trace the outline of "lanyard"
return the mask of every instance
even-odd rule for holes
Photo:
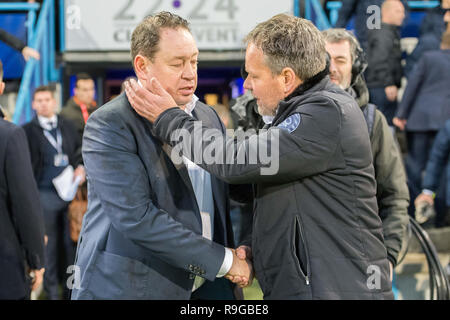
[[[55,141],[55,139],[51,133],[47,130],[44,129],[43,132],[45,136],[49,142],[56,150],[58,154],[62,154],[63,153],[62,148],[62,138],[61,133],[59,129],[56,129],[57,133],[57,137]]]
[[[87,122],[89,115],[87,108],[88,107],[84,104],[82,103],[79,105],[82,112],[83,118],[85,123]]]

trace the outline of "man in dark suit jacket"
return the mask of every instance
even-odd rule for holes
[[[446,32],[442,37],[441,50],[426,52],[415,66],[408,80],[408,84],[405,90],[404,95],[394,119],[394,124],[402,130],[406,130],[408,145],[408,155],[406,161],[406,169],[408,177],[411,197],[413,199],[418,196],[421,190],[422,182],[422,172],[425,168],[436,134],[444,125],[446,120],[450,118],[450,96],[448,88],[450,81],[450,32]]]
[[[31,284],[34,290],[41,284],[44,271],[44,229],[42,213],[37,187],[33,178],[26,136],[21,128],[4,120],[0,109],[0,238],[0,299],[29,299],[30,295]],[[0,96],[4,89],[2,64],[0,60]],[[29,279],[27,275],[31,271],[35,276],[33,283],[29,283]]]
[[[23,126],[27,135],[30,148],[32,164],[35,179],[38,185],[40,196],[44,210],[45,225],[48,238],[46,249],[46,273],[44,279],[44,287],[48,299],[59,299],[59,283],[58,270],[65,272],[68,265],[73,265],[75,258],[75,245],[69,238],[69,226],[67,216],[68,202],[60,198],[53,184],[52,180],[59,175],[70,165],[75,169],[75,176],[80,176],[82,182],[84,178],[84,169],[81,165],[81,142],[78,137],[76,130],[70,122],[55,114],[56,104],[51,87],[41,86],[34,92],[32,105],[37,115],[32,121]],[[60,261],[64,261],[60,255],[59,245],[64,243],[65,261],[61,268]],[[66,299],[69,295],[68,288],[64,286]]]
[[[83,141],[83,157],[87,173],[88,189],[88,210],[84,217],[77,250],[77,280],[72,293],[72,299],[233,299],[234,285],[222,278],[226,275],[244,275],[250,279],[250,269],[246,260],[239,260],[233,250],[234,244],[229,213],[228,189],[227,185],[186,159],[180,158],[175,150],[154,137],[151,124],[132,109],[124,93],[117,98],[101,107],[90,116],[85,129]],[[198,51],[186,20],[170,13],[163,12],[145,19],[133,32],[131,48],[133,63],[138,79],[143,86],[150,86],[152,77],[158,77],[177,103],[188,113],[210,125],[225,132],[223,125],[213,109],[199,102],[194,95],[197,83],[197,61]]]

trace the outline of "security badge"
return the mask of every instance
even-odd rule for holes
[[[291,133],[297,129],[301,122],[301,116],[299,113],[295,113],[287,118],[281,123],[276,127],[280,128],[285,129]]]
[[[54,157],[54,166],[57,167],[65,167],[69,165],[69,160],[67,155],[65,154],[56,154]]]
[[[62,138],[61,133],[59,129],[57,129],[57,135],[56,139],[51,135],[49,131],[44,129],[43,131],[45,136],[54,149],[58,152],[57,153],[54,157],[54,166],[57,167],[65,167],[69,165],[69,159],[67,155],[63,153],[62,146]]]

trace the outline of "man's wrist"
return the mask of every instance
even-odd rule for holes
[[[224,276],[228,273],[232,266],[233,262],[233,253],[229,248],[225,248],[225,254],[223,262],[221,267],[216,277],[219,278]]]

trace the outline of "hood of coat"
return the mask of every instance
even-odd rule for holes
[[[361,74],[357,76],[352,84],[346,91],[348,93],[353,97],[361,108],[365,107],[369,102],[369,91],[367,87],[366,83],[362,74]]]

